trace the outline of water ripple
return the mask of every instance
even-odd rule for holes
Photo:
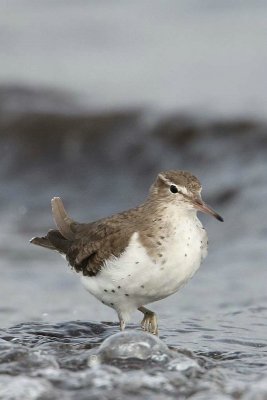
[[[27,400],[43,398],[48,399],[61,398],[82,400],[86,398],[112,398],[123,395],[124,399],[131,399],[134,392],[141,397],[152,398],[164,398],[223,399],[234,399],[236,395],[236,377],[239,376],[238,387],[241,398],[247,389],[247,380],[240,380],[240,374],[246,374],[246,368],[266,368],[265,358],[260,359],[241,351],[193,351],[180,345],[167,346],[166,341],[147,334],[132,326],[124,333],[119,333],[117,324],[83,322],[81,320],[53,324],[32,322],[20,324],[0,331],[0,398],[18,400],[26,396]],[[229,343],[252,347],[250,342],[233,340]],[[167,339],[170,332],[164,330],[163,334]],[[221,339],[216,342],[228,343],[228,340]],[[175,335],[177,343],[180,332]],[[258,342],[255,348],[260,348]]]

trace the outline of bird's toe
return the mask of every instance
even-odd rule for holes
[[[158,335],[158,329],[157,318],[155,313],[151,312],[152,313],[146,313],[141,323],[141,326],[143,330],[155,335]]]

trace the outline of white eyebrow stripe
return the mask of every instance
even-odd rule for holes
[[[187,190],[185,186],[182,186],[178,185],[171,181],[167,178],[161,174],[159,174],[159,176],[164,182],[170,186],[173,185],[182,193],[186,195],[189,195],[190,194],[188,190]]]
[[[186,187],[174,184],[172,185],[175,185],[177,187],[178,191],[179,191],[184,194],[187,195],[189,194],[188,189],[187,191]]]

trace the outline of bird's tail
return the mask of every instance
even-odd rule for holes
[[[30,243],[46,248],[53,250],[56,250],[62,253],[67,254],[72,242],[75,238],[74,230],[72,230],[72,226],[74,227],[76,223],[68,216],[65,209],[62,200],[58,197],[56,197],[51,200],[52,210],[53,217],[58,230],[50,230],[45,237],[35,237],[31,239]]]
[[[43,237],[35,237],[30,240],[30,243],[46,248],[53,250],[56,250],[55,246],[50,242],[47,236]]]
[[[58,230],[50,230],[45,237],[35,237],[30,240],[30,243],[52,250],[56,250],[60,252],[60,253],[67,254],[72,242],[64,237],[63,236]]]

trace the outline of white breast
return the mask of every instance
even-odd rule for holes
[[[145,247],[141,244],[138,232],[133,234],[128,246],[123,254],[118,258],[113,257],[106,262],[101,271],[96,277],[82,277],[82,281],[88,291],[94,295],[105,304],[110,306],[124,314],[124,315],[141,306],[166,297],[175,292],[192,277],[199,267],[202,260],[207,255],[207,235],[200,222],[194,214],[174,216],[172,224],[164,240],[161,240],[161,245],[159,249],[159,253],[154,257],[149,256]]]

